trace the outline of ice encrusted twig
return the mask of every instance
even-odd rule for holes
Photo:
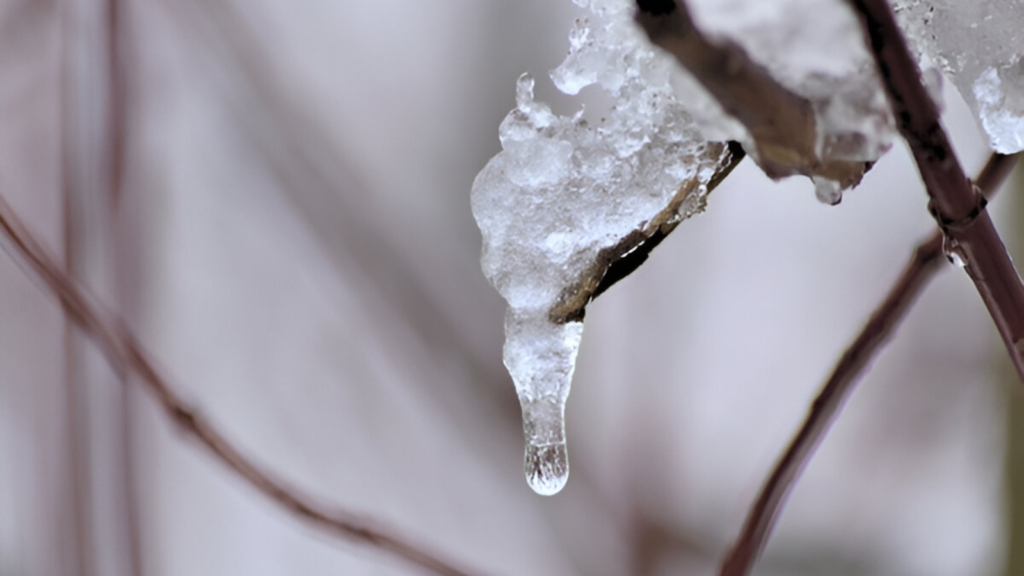
[[[551,495],[562,489],[569,475],[563,414],[582,333],[582,321],[586,304],[613,283],[635,269],[652,249],[683,220],[704,209],[707,195],[744,156],[737,146],[704,139],[670,85],[671,59],[654,51],[632,19],[630,0],[574,0],[589,10],[570,33],[570,55],[550,76],[561,91],[572,94],[589,85],[600,85],[616,103],[592,126],[581,111],[571,116],[559,116],[533,97],[534,79],[524,74],[517,83],[517,106],[503,121],[499,132],[503,150],[490,160],[474,181],[471,207],[483,235],[482,266],[485,275],[508,302],[504,362],[516,386],[523,413],[526,475],[530,486],[540,494]]]
[[[996,325],[1019,377],[1024,381],[1024,286],[986,209],[984,197],[977,192],[965,175],[939,120],[939,111],[928,93],[887,0],[846,0],[860,16],[868,44],[871,48],[900,132],[908,143],[930,198],[930,210],[947,238],[947,248],[958,256],[976,287]]]
[[[0,196],[0,232],[7,238],[15,256],[35,274],[59,301],[69,319],[79,326],[99,347],[115,370],[120,374],[133,373],[155,398],[166,416],[210,451],[211,455],[233,471],[264,496],[294,515],[335,535],[353,542],[371,546],[398,556],[439,576],[468,576],[469,573],[376,525],[372,520],[345,510],[330,510],[295,488],[277,479],[253,462],[223,434],[207,420],[193,410],[168,381],[163,378],[135,338],[119,318],[103,312],[86,290],[69,277],[55,259],[35,237],[5,200]]]
[[[686,2],[679,0],[636,0],[636,19],[653,43],[673,55],[694,79],[716,102],[726,116],[742,125],[746,133],[738,137],[765,173],[773,179],[802,173],[816,182],[819,200],[834,204],[840,200],[842,190],[855,186],[872,163],[888,149],[892,122],[887,116],[876,79],[855,65],[867,56],[859,46],[850,53],[842,52],[840,72],[821,64],[804,69],[780,71],[780,61],[793,56],[777,38],[774,44],[775,50],[759,58],[776,63],[771,68],[753,58],[740,43],[727,36],[710,34],[698,28]],[[731,33],[741,35],[746,31],[738,25]],[[776,35],[786,35],[780,26]],[[839,13],[846,8],[838,4]]]
[[[811,406],[804,423],[768,476],[748,513],[741,532],[722,564],[720,576],[746,576],[767,541],[776,519],[800,475],[853,391],[866,367],[891,336],[943,262],[943,233],[937,231],[917,247],[885,299],[874,312],[865,326],[843,354]],[[993,154],[974,182],[982,193],[990,195],[996,192],[1016,165],[1019,157]]]

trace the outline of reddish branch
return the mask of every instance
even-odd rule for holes
[[[769,476],[749,512],[741,533],[722,565],[720,576],[745,576],[765,545],[781,507],[798,478],[853,390],[861,374],[875,354],[890,337],[920,293],[938,270],[943,260],[943,232],[937,230],[932,236],[918,246],[885,300],[875,311],[861,332],[845,352],[812,405],[804,423]],[[994,154],[973,183],[984,194],[994,193],[1016,165],[1018,157]]]
[[[9,238],[17,254],[58,298],[68,317],[97,343],[114,368],[123,374],[129,372],[135,373],[157,399],[164,412],[184,430],[195,438],[215,456],[268,498],[289,511],[338,536],[390,552],[441,576],[468,576],[467,572],[375,526],[367,519],[343,510],[328,511],[309,497],[275,479],[252,462],[221,433],[202,417],[197,415],[157,371],[128,330],[118,318],[102,314],[83,289],[73,282],[21,221],[11,207],[0,197],[0,229]]]
[[[958,246],[967,270],[997,327],[1019,376],[1024,380],[1024,287],[986,210],[983,196],[976,192],[966,177],[939,122],[939,111],[924,87],[918,69],[886,0],[849,0],[850,5],[859,14],[900,131],[909,145],[930,197],[930,210],[953,246]]]

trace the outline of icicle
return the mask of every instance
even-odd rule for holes
[[[552,323],[544,312],[534,313],[510,310],[506,317],[506,342],[504,350],[504,362],[515,383],[522,410],[525,442],[525,470],[527,481],[534,491],[542,495],[551,495],[560,491],[566,483],[569,471],[565,433],[564,412],[583,329],[583,322]]]

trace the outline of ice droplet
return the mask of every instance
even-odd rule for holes
[[[942,248],[948,260],[960,269],[965,269],[967,265],[967,259],[959,242],[955,239],[947,235],[943,237]]]
[[[821,202],[830,205],[835,205],[840,203],[842,199],[842,188],[840,182],[820,177],[812,177],[815,187],[816,197]]]

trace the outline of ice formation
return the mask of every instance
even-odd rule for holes
[[[887,100],[876,73],[872,57],[866,48],[859,20],[844,0],[688,0],[686,4],[698,29],[709,37],[728,40],[741,47],[749,58],[769,72],[772,77],[793,93],[809,101],[814,109],[817,157],[823,162],[874,162],[888,150],[896,133]],[[674,81],[707,138],[738,140],[756,160],[757,147],[743,125],[728,117],[717,102],[687,70],[677,69]],[[840,200],[843,186],[819,176],[814,178],[818,199],[834,204]]]
[[[528,483],[537,493],[548,495],[560,492],[568,477],[564,412],[582,333],[582,314],[565,313],[565,302],[593,295],[593,274],[605,271],[609,253],[630,245],[629,241],[702,210],[709,184],[731,156],[725,145],[704,140],[670,87],[670,70],[674,64],[668,56],[653,51],[631,17],[631,2],[624,0],[574,0],[589,11],[587,17],[578,20],[570,35],[570,55],[550,76],[561,91],[574,95],[585,86],[598,84],[616,101],[601,123],[591,127],[580,112],[571,117],[555,115],[547,105],[533,100],[534,79],[525,74],[517,82],[517,105],[500,125],[501,152],[489,161],[473,183],[472,209],[483,236],[482,269],[506,301],[504,362],[514,382],[522,408],[526,446],[525,469]]]
[[[938,66],[947,74],[973,111],[990,140],[991,147],[1000,153],[1014,153],[1024,149],[1024,62],[1021,57],[1024,40],[1024,3],[992,0],[894,0],[893,4],[899,21],[923,67]]]

